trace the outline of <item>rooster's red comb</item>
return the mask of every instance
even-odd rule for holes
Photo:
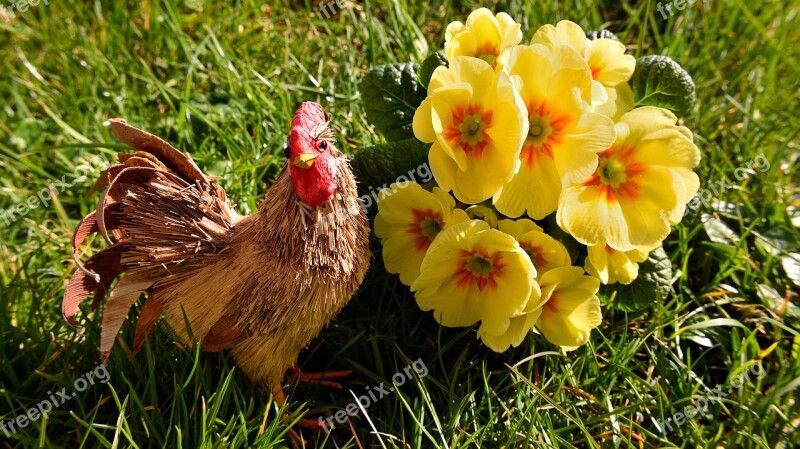
[[[295,114],[292,121],[290,133],[288,137],[288,145],[293,150],[304,151],[320,138],[330,140],[334,137],[328,126],[329,122],[321,105],[314,102],[303,102],[298,109]]]
[[[291,126],[292,131],[296,130],[310,135],[323,123],[327,122],[322,106],[314,102],[307,101],[302,103],[294,115]]]

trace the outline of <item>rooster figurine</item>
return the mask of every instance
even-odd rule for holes
[[[334,146],[333,135],[321,105],[305,101],[294,114],[285,154],[288,160],[255,215],[239,216],[221,187],[201,171],[189,157],[158,138],[115,119],[108,122],[115,136],[138,151],[118,156],[119,164],[109,167],[94,188],[105,188],[95,211],[81,220],[71,243],[78,268],[65,291],[62,307],[63,316],[73,327],[80,302],[95,292],[95,307],[117,277],[124,275],[109,293],[103,312],[100,351],[104,362],[129,311],[142,294],[146,295],[135,329],[133,352],[139,352],[148,333],[162,315],[185,344],[197,340],[205,351],[231,350],[236,362],[250,379],[279,387],[286,371],[295,365],[298,354],[345,305],[363,280],[370,261],[368,221],[358,202],[356,184],[347,159]],[[95,232],[103,236],[110,246],[81,263],[77,255],[82,242]]]

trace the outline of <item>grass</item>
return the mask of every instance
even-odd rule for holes
[[[639,3],[578,0],[485,2],[485,6],[508,12],[523,24],[528,39],[538,25],[568,18],[588,29],[610,28],[638,55],[670,55],[690,71],[698,87],[699,102],[685,122],[694,132],[704,157],[699,170],[703,189],[723,179],[728,187],[713,194],[716,201],[675,227],[665,246],[677,273],[674,295],[635,315],[606,306],[604,322],[586,346],[566,355],[535,336],[518,348],[498,355],[476,342],[474,329],[444,329],[417,308],[408,290],[382,269],[379,251],[364,286],[340,316],[299,359],[307,369],[352,369],[355,373],[347,386],[357,395],[386,382],[416,359],[424,362],[427,371],[360,413],[352,422],[318,438],[304,431],[311,447],[334,448],[718,447],[743,448],[791,448],[800,444],[798,278],[790,259],[800,251],[798,146],[799,4],[796,0],[754,3],[738,0],[697,2],[664,21],[653,0]],[[101,123],[118,115],[190,152],[204,171],[217,176],[243,213],[252,213],[279,170],[291,112],[302,99],[320,101],[333,115],[340,146],[351,152],[381,139],[366,121],[357,87],[366,69],[387,62],[418,61],[443,43],[443,26],[466,16],[479,2],[442,0],[350,1],[351,6],[327,20],[311,2],[201,1],[87,2],[68,0],[39,5],[0,24],[0,210],[5,210],[51,189],[58,193],[52,202],[42,203],[0,231],[0,418],[6,423],[98,366],[99,322],[87,306],[80,315],[84,329],[76,334],[60,317],[60,297],[73,268],[69,239],[78,219],[92,209],[96,198],[85,196],[106,162],[121,148]],[[107,365],[110,381],[90,386],[43,418],[0,440],[3,448],[120,447],[212,448],[285,447],[286,429],[266,387],[248,382],[226,354],[207,354],[177,345],[165,329],[159,329],[139,355],[130,357],[131,327],[126,325]],[[348,406],[352,393],[300,386],[292,390],[290,411],[308,409],[310,418]],[[727,396],[710,401],[706,411],[663,434],[655,424],[715,393],[717,385]],[[737,180],[736,169],[761,156],[770,167]],[[764,376],[750,375],[740,386],[735,376],[760,360]]]

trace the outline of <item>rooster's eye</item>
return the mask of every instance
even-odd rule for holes
[[[284,150],[284,154],[287,159],[290,157],[291,152],[290,147],[286,146]]]
[[[319,145],[320,149],[323,150],[327,149],[328,145],[328,143],[326,140],[322,140]]]

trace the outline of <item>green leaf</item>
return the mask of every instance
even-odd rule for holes
[[[784,317],[790,317],[794,319],[800,318],[800,307],[789,301],[776,290],[773,288],[765,284],[756,283],[756,293],[759,298],[770,310]]]
[[[709,238],[710,241],[721,245],[735,247],[742,238],[734,231],[722,220],[710,214],[702,214],[701,219],[704,229]]]
[[[795,285],[800,286],[800,254],[796,253],[792,253],[788,255],[781,257],[781,262],[782,266],[788,277]]]
[[[380,66],[369,71],[362,80],[360,88],[363,103],[368,120],[383,134],[387,141],[398,141],[414,137],[412,129],[412,122],[415,111],[427,94],[425,90],[418,82],[417,77],[418,65],[414,63],[402,63]]]
[[[421,184],[430,180],[432,175],[427,162],[428,146],[415,139],[411,138],[402,141],[376,145],[363,148],[355,154],[351,161],[351,165],[357,181],[360,195],[377,195],[380,189],[398,181],[399,177],[403,176],[409,180],[417,182]],[[372,198],[373,206],[377,199]],[[366,199],[367,206],[371,201]]]
[[[643,56],[637,60],[635,71],[630,81],[636,102],[636,106],[657,106],[672,110],[676,115],[684,115],[691,110],[696,100],[695,85],[690,75],[676,62],[669,57],[657,55]]]
[[[673,280],[672,264],[662,246],[651,252],[647,260],[639,264],[639,271],[637,279],[629,285],[612,284],[604,287],[605,292],[610,296],[613,291],[617,290],[617,296],[615,302],[617,308],[623,311],[630,312],[639,311],[652,307],[655,301],[664,301],[670,293]]]
[[[596,30],[585,33],[586,37],[591,40],[602,39],[610,39],[619,42],[619,38],[612,32],[604,29],[605,30]]]
[[[785,226],[776,226],[769,229],[762,234],[754,231],[753,234],[757,237],[755,241],[756,246],[768,253],[775,256],[780,256],[785,253],[790,253],[800,249],[800,236],[798,236],[796,231]]]
[[[426,58],[423,62],[419,70],[419,74],[418,75],[420,83],[426,90],[434,71],[441,66],[449,67],[448,62],[443,51],[437,51]]]

